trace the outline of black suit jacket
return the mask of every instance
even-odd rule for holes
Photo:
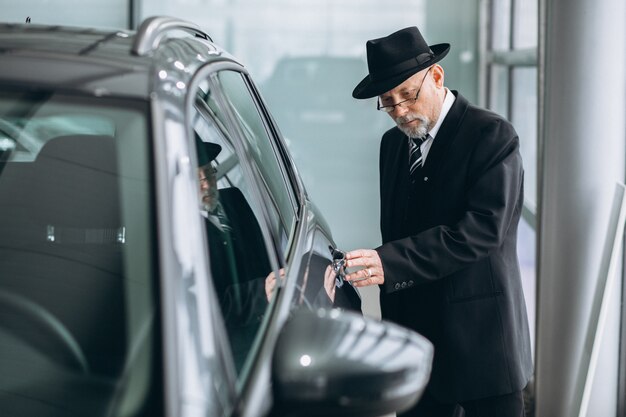
[[[429,391],[441,401],[462,401],[509,393],[524,388],[532,372],[529,331],[516,251],[517,229],[523,202],[523,171],[517,135],[510,123],[492,112],[472,106],[458,92],[453,92],[457,97],[435,138],[416,184],[410,184],[408,176],[408,146],[406,136],[396,127],[386,132],[382,139],[380,159],[381,227],[383,243],[377,250],[383,263],[385,282],[381,287],[381,308],[383,317],[416,330],[431,340],[436,349]]]
[[[231,344],[236,367],[240,370],[247,356],[267,308],[267,302],[264,284],[266,276],[272,271],[261,229],[252,209],[239,189],[235,187],[219,189],[219,196],[221,216],[221,226],[214,224],[218,219],[205,219],[210,255],[211,271]]]
[[[235,187],[219,189],[219,200],[221,204],[221,209],[228,220],[229,233],[216,232],[217,227],[207,220],[207,229],[209,240],[209,246],[211,251],[219,254],[228,250],[233,253],[236,267],[237,279],[239,283],[260,277],[266,277],[272,270],[270,265],[264,240],[259,224],[249,204],[239,189]],[[219,263],[226,263],[229,258],[225,256],[215,261]],[[233,282],[218,283],[218,288],[222,285],[231,285]],[[232,270],[228,279],[232,280],[234,274]]]
[[[234,187],[219,189],[220,209],[225,219],[220,219],[227,225],[227,229],[221,228],[208,219],[204,219],[206,228],[211,260],[211,267],[214,283],[227,321],[237,321],[245,323],[261,315],[267,305],[264,287],[265,277],[272,271],[261,229],[252,210],[239,189]]]

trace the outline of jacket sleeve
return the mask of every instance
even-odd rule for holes
[[[470,160],[466,194],[463,198],[464,209],[463,214],[458,222],[448,225],[437,225],[415,235],[386,243],[376,249],[381,258],[385,275],[384,290],[389,293],[398,290],[397,282],[404,281],[410,274],[412,282],[408,285],[434,281],[464,268],[488,256],[494,250],[500,247],[508,236],[509,228],[514,221],[516,229],[523,202],[523,171],[518,138],[512,126],[506,120],[494,119],[483,128],[469,155]]]

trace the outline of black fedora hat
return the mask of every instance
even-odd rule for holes
[[[370,98],[384,93],[396,87],[416,73],[434,64],[444,58],[450,50],[450,44],[445,43],[428,46],[418,28],[413,26],[405,28],[384,37],[367,41],[366,45],[367,59],[369,73],[355,88],[352,94],[354,98],[361,99]]]
[[[215,159],[221,151],[222,147],[218,144],[210,142],[206,142],[202,141],[200,137],[195,133],[195,139],[198,158],[198,166],[201,167],[209,163]]]

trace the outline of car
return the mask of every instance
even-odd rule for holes
[[[0,414],[16,417],[109,416],[374,416],[404,410],[419,400],[430,375],[434,347],[425,338],[405,328],[361,316],[358,292],[345,279],[345,253],[336,248],[326,222],[309,199],[280,132],[247,70],[197,25],[171,17],[157,16],[146,19],[136,31],[21,24],[0,24],[0,122],[2,150],[0,164]]]

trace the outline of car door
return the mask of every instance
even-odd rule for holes
[[[197,99],[196,108],[197,112],[193,124],[196,147],[215,144],[221,148],[218,155],[210,162],[210,166],[199,171],[199,181],[209,178],[216,190],[210,190],[213,201],[208,207],[201,207],[200,214],[204,225],[212,280],[218,296],[221,310],[228,334],[236,370],[239,375],[245,372],[245,364],[252,350],[256,335],[263,326],[264,318],[271,304],[265,290],[265,282],[268,276],[277,273],[280,264],[267,227],[263,212],[255,196],[256,186],[249,173],[249,168],[243,157],[228,121],[224,119],[223,106],[214,101],[215,95]],[[200,182],[197,189],[202,190]]]
[[[240,385],[244,387],[269,385],[269,381],[259,382],[260,361],[270,362],[266,350],[272,350],[272,332],[277,333],[281,322],[292,308],[330,308],[347,300],[342,294],[347,288],[336,290],[343,284],[332,269],[332,239],[323,221],[306,199],[306,195],[281,138],[253,83],[244,69],[236,65],[219,64],[200,77],[195,85],[192,127],[196,147],[219,145],[219,152],[199,174],[200,180],[213,176],[220,206],[229,218],[232,233],[230,238],[216,238],[215,227],[208,225],[206,231],[213,282],[218,294]],[[284,295],[275,303],[273,291],[280,287]],[[359,301],[356,291],[351,288],[353,297]],[[200,160],[202,150],[198,148]]]
[[[258,380],[253,369],[259,360],[266,335],[272,324],[270,318],[277,302],[265,283],[271,279],[278,280],[285,265],[285,253],[290,245],[289,237],[296,222],[296,210],[290,196],[271,203],[282,205],[281,217],[270,217],[265,206],[268,184],[258,180],[259,166],[251,155],[247,136],[253,133],[241,129],[251,129],[250,123],[245,124],[236,116],[245,111],[230,91],[223,91],[220,75],[223,71],[241,76],[236,65],[210,65],[199,73],[191,87],[190,140],[196,148],[198,169],[199,215],[203,224],[211,279],[219,302],[219,308],[228,339],[226,345],[236,373],[236,394],[227,415],[243,413],[241,403],[246,405],[243,409],[255,409],[254,415],[260,415],[261,406],[242,399],[249,390],[250,381]],[[219,149],[210,155],[210,159],[203,159],[202,148]],[[202,195],[211,194],[212,204],[202,204]],[[207,178],[215,190],[207,191]],[[265,160],[271,160],[271,154],[264,154]]]

